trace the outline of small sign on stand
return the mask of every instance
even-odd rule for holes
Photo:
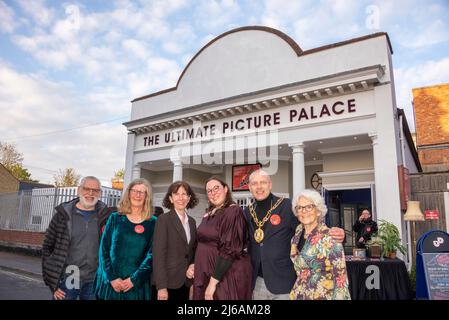
[[[439,218],[439,213],[438,209],[434,210],[425,210],[425,219],[428,220],[438,220]]]

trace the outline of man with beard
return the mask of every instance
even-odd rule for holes
[[[46,232],[42,250],[42,263],[43,277],[45,284],[49,286],[52,291],[54,300],[95,300],[95,295],[92,287],[98,265],[98,253],[101,233],[109,215],[112,211],[99,199],[101,195],[101,183],[95,176],[87,176],[81,180],[77,193],[78,197],[72,200],[58,205]]]
[[[257,170],[249,176],[249,188],[255,200],[245,208],[244,213],[249,226],[250,239],[248,248],[251,258],[253,269],[252,281],[253,289],[253,299],[258,300],[287,300],[297,277],[290,257],[291,245],[291,240],[299,223],[298,219],[292,211],[292,204],[290,199],[277,197],[271,193],[272,187],[271,179],[268,173],[262,170]],[[339,228],[332,228],[329,235],[340,243],[344,241],[344,230]]]

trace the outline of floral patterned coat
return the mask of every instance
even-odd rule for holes
[[[331,238],[329,234],[329,229],[324,223],[320,223],[310,234],[307,238],[301,252],[298,252],[297,246],[299,242],[303,228],[301,224],[297,227],[294,237],[291,242],[291,256],[297,276],[297,279],[290,294],[290,300],[350,300],[344,253],[342,245]]]

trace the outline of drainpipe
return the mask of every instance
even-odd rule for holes
[[[412,266],[412,260],[413,258],[412,251],[411,236],[410,223],[404,222],[407,231],[406,235],[407,247],[407,267],[408,271],[410,271]],[[402,163],[404,167],[406,167],[405,160],[405,146],[404,142],[403,125],[403,115],[399,115],[400,137],[400,143],[401,151]]]

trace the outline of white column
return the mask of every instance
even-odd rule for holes
[[[292,155],[293,161],[292,165],[293,171],[293,193],[290,198],[292,198],[298,194],[301,191],[305,189],[305,171],[304,148],[304,143],[298,143],[296,144],[288,144],[292,149]]]
[[[375,183],[376,193],[376,199],[373,199],[373,202],[375,202],[375,208],[371,209],[377,211],[372,212],[372,216],[375,220],[379,220],[377,213],[380,204],[379,201],[379,195],[377,195],[377,190],[380,189],[381,183],[381,172],[379,167],[380,159],[377,158],[381,155],[379,153],[379,149],[378,138],[376,133],[370,133],[368,134],[372,141],[373,152],[374,172]]]
[[[132,174],[134,163],[133,165],[134,159],[135,137],[135,133],[131,132],[128,132],[127,139],[126,156],[125,171],[124,182],[124,186],[125,190],[126,188],[132,180],[133,178],[133,172]]]
[[[132,170],[132,180],[136,179],[141,178],[141,167],[139,165],[135,165]]]
[[[180,159],[174,159],[173,161],[172,159],[173,167],[173,182],[182,180],[183,172],[182,163]]]

